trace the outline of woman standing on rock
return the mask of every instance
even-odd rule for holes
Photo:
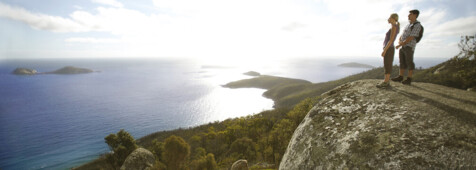
[[[383,57],[384,61],[384,67],[385,73],[384,71],[385,78],[384,76],[384,81],[378,84],[377,87],[380,88],[385,88],[390,86],[389,79],[390,81],[390,76],[392,69],[392,67],[394,56],[395,51],[394,42],[399,32],[400,28],[400,24],[398,21],[398,14],[394,13],[393,12],[388,19],[388,23],[390,23],[391,27],[386,34],[386,36],[383,44],[384,48],[382,53],[381,56]]]

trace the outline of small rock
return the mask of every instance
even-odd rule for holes
[[[126,159],[120,169],[121,170],[148,170],[153,166],[155,162],[155,158],[153,154],[149,151],[143,148],[139,148],[135,150],[134,150]]]

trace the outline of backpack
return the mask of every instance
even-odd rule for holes
[[[416,37],[415,38],[417,43],[419,43],[419,42],[423,36],[424,28],[421,24],[420,22],[415,22],[411,27],[412,31],[414,26],[414,25],[418,23],[421,27],[421,29],[418,36]]]

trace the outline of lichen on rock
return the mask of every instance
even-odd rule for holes
[[[143,148],[138,148],[132,152],[126,159],[120,169],[121,170],[148,170],[152,168],[155,162],[155,158],[153,154],[149,151]]]
[[[441,169],[476,168],[476,93],[427,83],[414,83],[410,86],[392,82],[390,89],[379,89],[374,86],[382,80],[361,80],[340,86],[322,95],[323,99],[310,111],[296,130],[282,159],[279,169],[369,169]]]

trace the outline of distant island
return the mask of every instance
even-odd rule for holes
[[[24,68],[16,68],[12,73],[12,74],[19,75],[34,75],[38,73],[37,70]]]
[[[360,68],[375,68],[374,66],[366,64],[358,63],[354,62],[350,62],[348,63],[344,63],[337,66],[341,67],[345,67]]]
[[[93,70],[84,68],[80,68],[69,66],[67,66],[52,72],[49,72],[49,74],[79,74],[90,73],[94,72]]]
[[[83,68],[79,68],[71,66],[67,66],[62,68],[51,72],[39,73],[37,70],[25,68],[16,68],[12,73],[12,74],[19,75],[27,75],[46,74],[82,74],[95,72],[94,70]],[[97,70],[96,72],[98,72]]]
[[[251,76],[257,77],[255,76],[260,76],[261,74],[257,72],[253,71],[250,71],[242,74],[246,75]]]

